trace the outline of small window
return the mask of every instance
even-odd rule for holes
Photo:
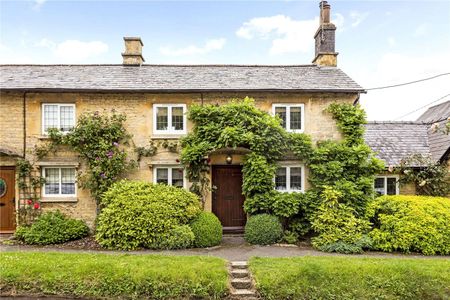
[[[44,196],[76,196],[76,172],[75,168],[65,167],[47,167],[43,169],[43,176],[45,180],[43,192]]]
[[[286,192],[304,192],[304,170],[303,166],[295,165],[297,166],[282,166],[277,169],[275,179],[275,189],[279,191]]]
[[[154,114],[154,134],[182,134],[186,133],[186,114],[185,116],[186,109],[186,105],[182,104],[174,104],[168,105],[158,104],[153,106]]]
[[[179,166],[172,166],[168,167],[156,167],[154,173],[154,183],[171,185],[174,186],[182,188],[185,186],[184,174],[184,170],[183,167]]]
[[[379,195],[395,195],[399,194],[398,182],[398,178],[397,177],[387,176],[380,176],[375,178],[374,185],[375,192]]]
[[[281,124],[287,131],[292,132],[303,132],[304,128],[304,104],[273,104],[273,114],[279,116],[282,122]]]
[[[75,125],[75,104],[42,104],[42,133],[47,135],[49,128],[55,128],[59,130],[63,133],[66,133],[73,129]]]

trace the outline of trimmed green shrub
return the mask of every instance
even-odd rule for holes
[[[266,214],[260,214],[249,217],[249,218],[245,227],[245,232],[244,236],[246,241],[252,244],[265,245],[273,244],[277,242],[282,238],[283,234],[283,229],[278,217],[272,215]]]
[[[192,247],[195,239],[195,236],[191,229],[188,225],[183,225],[181,226],[177,226],[172,229],[169,233],[163,236],[158,244],[153,245],[149,245],[149,248],[173,250],[174,249],[184,249]]]
[[[88,235],[89,229],[84,221],[73,219],[66,216],[59,211],[55,211],[53,212],[46,212],[40,215],[32,225],[20,227],[16,230],[15,236],[20,240],[28,244],[46,245],[63,243],[65,242],[82,238]]]
[[[197,247],[210,247],[215,246],[220,244],[222,240],[222,227],[221,223],[217,217],[213,213],[207,212],[201,212],[191,223],[190,225],[195,237],[194,245]]]
[[[368,206],[367,214],[370,220],[374,224],[374,228],[369,234],[372,240],[374,249],[385,251],[420,252],[426,255],[441,254],[450,254],[450,199],[441,197],[419,196],[408,196],[383,196],[376,199]]]
[[[331,188],[326,188],[322,194],[324,202],[320,205],[316,215],[312,223],[312,227],[319,236],[312,238],[312,245],[319,250],[327,252],[354,253],[362,253],[363,247],[366,243],[362,241],[364,233],[369,230],[369,222],[355,217],[353,208],[338,202],[338,199],[342,196],[340,192],[336,191]]]
[[[103,196],[102,203],[107,203],[98,218],[96,238],[100,245],[109,249],[131,250],[141,247],[154,247],[161,244],[174,228],[181,225],[186,225],[200,213],[201,209],[200,202],[197,196],[185,190],[176,187],[139,181],[130,181],[124,180],[114,184]]]
[[[288,244],[293,244],[297,243],[298,239],[299,239],[299,235],[294,231],[285,230],[283,236],[283,241]]]

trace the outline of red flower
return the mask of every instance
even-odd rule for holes
[[[30,199],[28,199],[27,202],[28,205],[32,205],[32,200]]]
[[[179,163],[181,161],[178,159],[176,159],[176,162]]]
[[[40,205],[37,201],[34,205],[34,209],[39,209],[40,207]]]

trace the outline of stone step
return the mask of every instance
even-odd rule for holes
[[[233,269],[235,270],[231,270],[231,276],[234,278],[244,278],[249,277],[249,273],[247,269]]]
[[[255,292],[251,290],[247,289],[233,289],[231,292],[231,296],[235,299],[256,299],[257,296]]]
[[[235,278],[231,280],[231,285],[236,289],[249,289],[252,287],[252,283],[250,278]]]
[[[246,261],[233,261],[235,262],[231,262],[231,267],[234,269],[245,269],[249,266],[248,265]]]

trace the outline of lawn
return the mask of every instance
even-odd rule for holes
[[[223,297],[227,291],[227,278],[226,263],[223,259],[209,257],[145,255],[80,254],[21,252],[2,252],[0,256],[0,290],[2,294],[37,295],[58,295],[100,298],[110,298],[114,297],[123,298],[178,299],[194,298],[217,299]]]
[[[321,257],[299,257],[295,258],[251,258],[250,263],[250,268],[255,278],[258,290],[264,298],[269,299],[450,299],[450,260],[445,258],[427,259],[387,258]]]

